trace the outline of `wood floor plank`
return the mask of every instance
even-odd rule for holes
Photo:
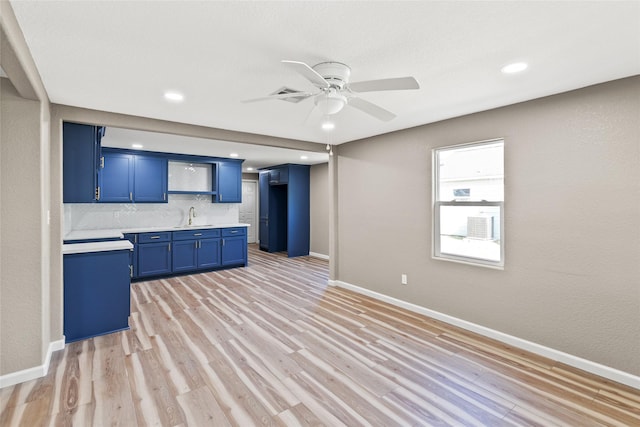
[[[310,257],[287,258],[283,253],[269,254],[250,244],[248,267],[137,282],[131,285],[131,329],[66,345],[64,350],[53,354],[49,373],[45,377],[0,390],[0,426],[172,426],[355,426],[640,426],[640,391],[430,318],[345,289],[327,286],[328,262]]]

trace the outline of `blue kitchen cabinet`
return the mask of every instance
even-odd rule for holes
[[[221,252],[221,262],[222,266],[239,265],[247,265],[247,244],[246,227],[235,227],[233,228],[225,228],[221,230],[222,239]]]
[[[111,202],[128,203],[133,201],[134,156],[130,154],[126,154],[118,152],[112,152],[105,150],[103,154],[102,167],[99,174],[100,192],[99,202]]]
[[[221,266],[221,259],[220,238],[209,238],[207,239],[203,239],[199,241],[198,258],[198,262],[197,267],[200,269],[213,268]]]
[[[132,154],[127,150],[111,149],[103,149],[103,167],[100,170],[100,202],[135,203],[167,203],[167,190],[168,162],[166,157],[161,157]]]
[[[269,222],[269,171],[261,171],[259,174],[259,228],[259,248],[268,252],[270,245],[270,241],[269,237],[270,233]]]
[[[273,185],[271,183],[272,170],[260,171],[259,178],[260,197],[259,204],[259,209],[260,225],[259,229],[260,249],[270,252],[278,252],[287,251],[288,221],[287,215],[288,197],[288,185]]]
[[[134,233],[128,233],[124,234],[124,238],[128,240],[133,244],[133,248],[130,254],[130,277],[135,279],[138,275],[137,258],[138,260],[137,243],[138,235]]]
[[[137,202],[162,203],[167,202],[168,174],[168,158],[151,156],[135,155],[133,179],[134,190],[133,191],[133,200]]]
[[[281,185],[288,184],[289,174],[289,170],[288,166],[282,166],[269,170],[269,185]]]
[[[225,161],[220,161],[217,163],[214,187],[218,191],[213,201],[220,203],[242,203],[242,161],[236,160],[227,160]]]
[[[68,254],[64,254],[64,317],[63,326],[66,343],[127,329],[129,328],[128,319],[130,312],[130,272],[129,267],[130,249],[99,252]]]
[[[172,247],[171,236],[171,232],[161,232],[159,233],[142,233],[138,234],[138,243],[137,247],[138,263],[137,262],[138,272],[137,277],[154,276],[168,274],[172,273],[172,256],[171,251]]]
[[[189,230],[173,232],[173,272],[189,271],[201,269],[220,267],[220,229],[200,229],[198,230]]]
[[[287,197],[287,253],[289,257],[302,256],[309,255],[310,245],[310,168],[306,165],[289,165],[288,170]]]
[[[288,164],[260,171],[259,181],[260,191],[259,213],[260,217],[260,249],[271,252],[277,252],[286,251],[289,257],[309,255],[310,239],[310,181],[309,166],[303,165]]]
[[[97,200],[98,188],[98,172],[100,163],[101,147],[101,139],[104,134],[104,127],[64,122],[63,127],[63,203],[92,203]]]
[[[183,241],[177,241],[173,243],[172,254],[173,267],[171,271],[175,272],[188,271],[196,270],[198,263],[197,259],[198,249],[198,240],[185,240]]]

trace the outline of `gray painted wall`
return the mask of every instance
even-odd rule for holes
[[[328,256],[329,254],[329,188],[328,163],[313,165],[310,169],[310,252]]]
[[[338,280],[355,285],[640,376],[640,113],[640,77],[633,77],[524,103],[341,145],[338,151]],[[504,271],[432,259],[431,148],[494,138],[505,138],[505,266]],[[408,286],[400,285],[401,273],[408,274]]]
[[[47,251],[42,240],[42,213],[41,162],[42,158],[41,135],[41,102],[21,98],[8,78],[0,78],[1,131],[0,140],[0,332],[0,375],[42,365],[43,342],[48,342],[48,322],[46,309],[48,305],[48,281],[43,281],[43,251]]]

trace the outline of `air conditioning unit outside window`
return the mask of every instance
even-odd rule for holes
[[[471,216],[467,218],[467,238],[489,240],[493,238],[493,216]]]

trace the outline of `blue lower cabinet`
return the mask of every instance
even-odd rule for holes
[[[247,235],[245,227],[232,227],[220,229],[201,229],[132,234],[125,234],[125,238],[131,241],[134,245],[131,262],[131,277],[135,279],[157,276],[195,272],[202,270],[211,270],[224,267],[247,265]]]
[[[210,238],[208,239],[203,239],[199,241],[199,245],[197,257],[197,267],[201,269],[219,267],[221,264],[220,238]]]
[[[186,240],[184,241],[175,241],[173,244],[172,256],[173,260],[173,272],[189,271],[197,269],[198,264],[197,260],[198,244],[198,240]]]
[[[169,274],[172,272],[172,258],[171,253],[172,245],[172,241],[159,241],[152,243],[142,243],[144,235],[152,233],[145,233],[139,235],[137,251],[138,255],[137,272],[137,277],[151,276]],[[161,234],[166,234],[170,236],[170,233],[158,233]]]
[[[221,262],[222,266],[239,265],[247,265],[247,243],[246,228],[242,227],[235,227],[222,229]]]
[[[130,312],[130,272],[129,268],[130,250],[117,250],[113,251],[69,254],[64,255],[64,333],[66,342],[72,342],[129,328],[128,320]]]

